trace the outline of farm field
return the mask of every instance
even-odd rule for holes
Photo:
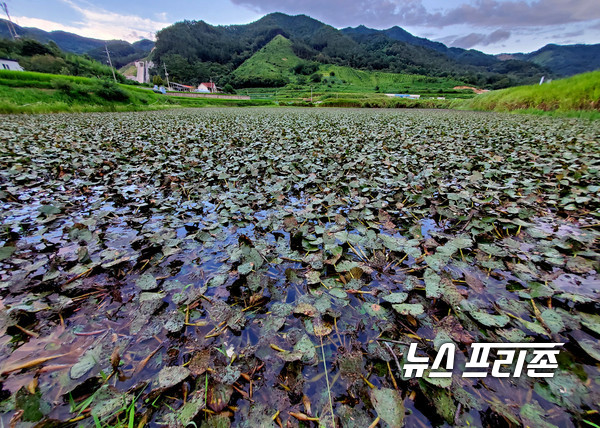
[[[196,107],[243,106],[264,106],[273,105],[269,100],[235,100],[201,99],[166,97],[149,90],[130,85],[116,84],[111,81],[82,77],[68,76],[43,73],[0,70],[0,114],[72,112],[98,112],[109,111],[114,112],[169,109],[184,107],[192,108]]]
[[[0,137],[0,424],[20,426],[372,427],[487,426],[575,427],[600,425],[600,288],[598,242],[600,222],[600,130],[594,122],[571,119],[453,111],[318,109],[208,109],[149,112],[3,116]],[[553,377],[462,377],[473,343],[563,343]],[[417,343],[418,355],[434,357],[445,342],[457,345],[452,378],[406,377],[403,369],[412,343]]]

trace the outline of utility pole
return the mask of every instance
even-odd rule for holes
[[[167,64],[163,63],[165,72],[165,76],[167,81],[167,89],[170,90],[171,88],[170,89],[169,75],[167,71],[166,65]]]
[[[109,64],[112,72],[115,83],[117,82],[116,76],[112,63],[110,56],[110,55],[106,42],[105,44],[105,49],[108,59]]]
[[[6,2],[2,2],[0,5],[5,12],[7,16],[8,19],[7,24],[9,31],[10,34],[13,40],[14,40],[20,37],[19,36],[16,31],[16,29],[14,25],[10,16]]]

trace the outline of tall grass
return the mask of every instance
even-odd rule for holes
[[[35,81],[48,82],[53,79],[59,78],[77,83],[85,83],[90,81],[91,79],[86,77],[82,77],[65,75],[56,75],[45,73],[22,71],[0,70],[0,78],[3,81],[12,81],[28,82]]]
[[[531,113],[535,111],[564,113],[585,111],[594,112],[600,111],[600,71],[586,73],[540,85],[533,85],[516,87],[494,91],[477,96],[460,104],[460,108],[477,110],[498,111],[523,111]]]

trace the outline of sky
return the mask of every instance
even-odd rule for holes
[[[23,26],[40,28],[47,31],[61,30],[99,39],[120,39],[132,42],[144,38],[154,39],[157,31],[175,22],[183,20],[201,20],[214,25],[245,24],[256,20],[268,13],[277,11],[292,14],[305,14],[338,28],[361,25],[378,29],[400,26],[414,35],[442,42],[446,45],[479,50],[491,54],[535,51],[548,43],[565,44],[585,43],[589,44],[600,43],[600,0],[335,0],[96,0],[5,0],[14,23]]]

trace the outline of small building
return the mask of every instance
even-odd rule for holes
[[[217,92],[217,88],[215,84],[212,82],[202,82],[198,87],[197,92],[206,93],[212,93]]]
[[[190,92],[194,91],[195,88],[192,86],[180,84],[175,82],[171,82],[170,85],[172,90],[183,92]]]
[[[0,58],[0,69],[6,70],[17,71],[24,71],[24,69],[19,65],[18,61],[8,59]]]

